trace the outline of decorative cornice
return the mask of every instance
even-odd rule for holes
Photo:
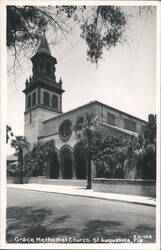
[[[38,139],[42,139],[48,137],[56,135],[58,135],[58,133],[54,133],[47,135],[43,136],[39,136]]]
[[[37,108],[41,108],[47,110],[58,113],[58,114],[62,114],[62,111],[60,111],[56,109],[54,109],[50,107],[44,106],[40,104],[37,104],[37,105],[28,110],[23,113],[25,114],[30,113],[32,111]]]
[[[27,94],[36,88],[39,87],[52,91],[53,91],[60,94],[66,91],[62,89],[60,85],[59,87],[59,84],[55,82],[55,83],[50,82],[46,79],[47,80],[39,78],[38,78],[34,80],[33,81],[33,82],[26,87],[23,91],[26,95]]]

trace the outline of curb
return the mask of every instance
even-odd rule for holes
[[[6,188],[11,188],[25,190],[33,191],[38,192],[43,192],[53,194],[51,193],[56,194],[70,196],[80,197],[87,198],[97,199],[106,200],[114,201],[119,202],[129,203],[131,204],[144,205],[154,207],[156,207],[156,204],[145,203],[143,202],[131,201],[125,200],[115,199],[100,197],[89,196],[91,195],[85,196],[86,195],[76,194],[62,193],[54,191],[48,191],[40,190],[30,189],[24,188],[12,187],[8,187]]]

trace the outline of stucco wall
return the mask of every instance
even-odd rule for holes
[[[119,136],[121,135],[125,137],[130,135],[133,134],[136,136],[138,136],[138,134],[133,132],[131,134],[131,132],[126,130],[122,131],[120,130],[116,127],[111,126],[108,124],[102,123],[101,122],[99,127],[101,132],[106,133],[108,135]]]
[[[64,145],[67,144],[71,146],[72,147],[79,141],[76,135],[73,130],[71,137],[66,141],[61,140],[59,136],[59,128],[61,124],[64,120],[69,119],[72,123],[72,128],[74,127],[77,117],[85,114],[86,112],[96,114],[97,112],[97,105],[93,105],[89,106],[86,106],[76,110],[73,112],[65,113],[54,118],[44,122],[43,125],[43,134],[42,132],[43,137],[38,140],[45,141],[47,141],[53,139],[55,140],[55,145],[58,150]]]
[[[66,140],[65,142],[61,140],[58,133],[54,135],[49,136],[41,139],[39,141],[45,142],[46,141],[52,140],[52,138],[55,142],[55,146],[58,150],[64,145],[68,145],[72,147],[72,149],[79,140],[76,136],[74,132],[72,132],[72,135],[67,142]]]
[[[94,101],[95,102],[92,102],[87,105],[82,106],[74,110],[58,115],[55,117],[43,122],[43,129],[41,133],[42,138],[38,138],[42,141],[46,141],[54,138],[56,147],[58,150],[65,144],[69,144],[72,148],[78,141],[78,139],[73,131],[72,135],[68,141],[62,141],[59,136],[59,128],[61,124],[64,120],[69,119],[72,123],[72,127],[74,126],[76,121],[77,117],[85,114],[86,113],[92,113],[97,115],[98,119],[101,123],[100,126],[100,130],[106,133],[107,134],[114,135],[118,135],[122,134],[126,136],[131,134],[138,135],[137,131],[138,132],[140,133],[142,129],[142,126],[145,125],[145,122],[141,120],[127,114],[125,114],[118,110],[118,111],[114,110],[111,108],[107,106]],[[132,121],[136,122],[136,126],[137,132],[133,132],[124,128],[124,119],[128,119]],[[116,126],[112,126],[107,124],[107,115],[108,111],[116,116]],[[117,129],[120,128],[120,130]]]
[[[115,118],[116,124],[115,126],[120,128],[124,129],[124,119],[127,119],[136,123],[136,132],[141,133],[142,131],[142,126],[145,126],[145,122],[130,115],[131,114],[127,115],[129,114],[124,114],[124,113],[120,111],[116,111],[109,107],[106,107],[106,105],[99,105],[99,112],[101,115],[101,121],[106,123],[107,121],[107,114],[108,112],[114,115],[115,115],[116,119]]]
[[[124,194],[133,195],[146,196],[151,197],[155,197],[156,195],[156,181],[148,180],[132,180],[114,179],[109,179],[99,178],[95,178],[93,181],[93,189],[94,191],[112,193]]]
[[[24,135],[27,139],[28,142],[33,145],[33,144],[37,142],[39,136],[45,133],[43,131],[43,126],[42,122],[47,119],[48,119],[57,115],[57,113],[50,110],[44,109],[40,107],[36,107],[36,108],[25,114],[25,126]]]

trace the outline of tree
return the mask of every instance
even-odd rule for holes
[[[117,178],[129,178],[129,169],[131,168],[135,169],[137,158],[137,151],[139,147],[137,139],[135,136],[128,136],[126,139],[122,136],[116,136],[108,135],[104,132],[100,132],[99,127],[99,121],[95,115],[86,113],[84,116],[78,116],[76,122],[74,130],[78,135],[84,145],[86,149],[89,164],[88,167],[88,176],[87,187],[91,185],[91,161],[93,161],[96,167],[97,175],[98,177]]]
[[[143,179],[156,179],[156,115],[150,114],[148,117],[148,121],[145,127],[144,126],[143,137],[144,135],[143,139],[142,150],[139,158],[138,165],[141,170],[142,168],[142,174],[141,174]]]
[[[118,154],[119,150],[122,146],[122,143],[121,138],[112,136],[113,135],[105,135],[105,133],[102,133],[98,131],[96,131],[93,133],[92,140],[91,151],[92,159],[96,167],[98,177],[116,178],[116,167],[118,163],[118,160],[116,156]],[[121,153],[120,151],[120,155],[121,157]]]
[[[107,51],[126,40],[125,32],[126,30],[127,19],[126,14],[122,11],[120,7],[114,6],[97,6],[94,11],[92,17],[86,20],[81,26],[82,31],[81,36],[86,42],[88,46],[87,55],[89,60],[94,63],[98,63],[98,61],[102,58],[104,50],[105,51]]]
[[[79,139],[80,139],[86,150],[87,158],[87,189],[91,189],[92,185],[91,174],[91,163],[92,157],[91,152],[91,148],[92,140],[91,142],[92,136],[92,130],[96,128],[97,120],[96,116],[91,113],[92,114],[87,113],[86,112],[84,116],[78,116],[74,127],[74,131],[77,135]]]
[[[150,145],[146,145],[143,151],[142,156],[140,159],[139,164],[141,165],[142,171],[142,178],[145,179],[151,179],[155,180],[156,178],[156,149],[154,145],[152,144],[148,144]]]
[[[135,170],[136,163],[137,159],[137,153],[138,145],[137,138],[134,136],[129,136],[125,138],[126,137],[119,135],[121,136],[106,135],[106,133],[102,133],[98,131],[97,130],[94,134],[93,132],[92,144],[91,148],[92,152],[92,159],[94,162],[96,166],[98,177],[117,178],[125,178],[125,179],[129,178],[129,170]]]
[[[24,164],[23,160],[23,156],[24,150],[30,149],[29,148],[29,144],[26,139],[25,137],[21,136],[16,136],[15,139],[12,139],[11,144],[12,147],[14,147],[18,156],[18,164],[19,172],[20,182],[22,185],[23,181],[23,174],[25,174]]]
[[[143,135],[133,136],[135,135],[125,137],[120,135],[121,136],[116,136],[108,135],[104,132],[100,132],[99,127],[99,122],[96,117],[87,113],[85,116],[79,116],[77,119],[74,130],[79,133],[78,134],[80,138],[88,149],[88,154],[90,157],[89,159],[93,161],[96,167],[97,177],[116,178],[124,178],[126,179],[131,178],[156,179],[156,116],[152,115],[149,115],[149,120],[146,126],[145,126]]]
[[[156,144],[156,115],[150,114],[149,114],[148,118],[148,122],[146,126],[144,128],[144,138],[146,142],[146,144]]]
[[[122,11],[121,7],[113,6],[81,6],[77,5],[67,6],[48,6],[44,7],[38,6],[17,6],[9,5],[7,8],[7,46],[9,49],[14,51],[15,61],[18,61],[19,53],[29,48],[35,48],[39,42],[44,31],[51,29],[55,39],[55,36],[59,30],[65,37],[71,33],[71,24],[75,23],[80,29],[81,34],[80,35],[82,39],[84,39],[88,46],[87,53],[87,57],[91,62],[96,63],[101,59],[105,50],[107,51],[118,44],[124,42],[126,39],[125,30],[126,32],[127,17],[124,11]]]
[[[141,142],[142,142],[140,134],[138,137],[132,135],[125,139],[124,138],[122,149],[123,147],[125,159],[124,164],[124,178],[126,179],[130,178],[134,179],[139,177],[138,176],[137,164],[140,153],[141,148],[142,150],[142,146]]]
[[[53,152],[55,148],[55,144],[54,140],[52,140],[42,143],[37,143],[33,146],[32,150],[29,151],[24,157],[24,162],[25,166],[28,170],[29,174],[29,176],[34,176],[43,175],[45,163]]]
[[[14,136],[13,135],[12,129],[8,124],[6,127],[6,143],[8,143],[9,139]]]

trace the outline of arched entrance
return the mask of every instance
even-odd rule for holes
[[[75,161],[76,171],[76,178],[79,179],[86,179],[86,167],[87,163],[86,154],[85,150],[82,144],[83,143],[79,143],[75,145],[74,150]]]
[[[73,177],[73,153],[69,146],[65,146],[60,150],[61,170],[62,168],[62,178],[65,179],[72,179]]]
[[[49,167],[49,178],[51,179],[55,179],[59,178],[59,165],[58,154],[56,150],[51,154],[50,158]]]

